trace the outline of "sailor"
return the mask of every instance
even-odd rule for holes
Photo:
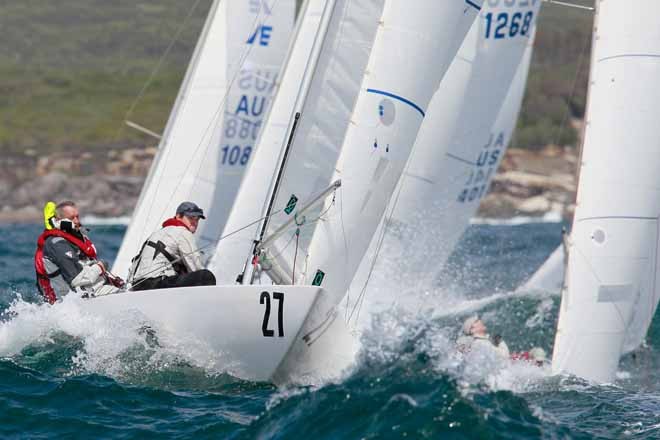
[[[182,203],[177,207],[175,216],[167,220],[162,224],[162,228],[152,234],[143,244],[138,254],[133,258],[129,276],[132,286],[132,290],[148,290],[165,288],[195,286],[215,285],[216,281],[213,273],[203,267],[199,252],[193,235],[197,228],[200,219],[205,219],[202,209],[192,202],[187,201]]]
[[[90,239],[82,233],[78,209],[75,203],[71,201],[65,201],[56,205],[52,202],[48,202],[44,209],[45,229],[38,239],[34,262],[37,279],[37,286],[44,299],[51,304],[60,299],[71,291],[76,291],[85,296],[96,296],[117,292],[124,284],[123,280],[109,273],[104,263],[97,259],[96,248]]]
[[[464,322],[462,328],[463,335],[457,339],[457,344],[458,350],[463,353],[468,353],[474,350],[486,350],[495,352],[500,357],[507,360],[510,356],[508,346],[499,335],[492,337],[488,334],[487,327],[477,314],[467,318]]]

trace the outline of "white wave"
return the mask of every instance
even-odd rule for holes
[[[477,225],[517,225],[537,223],[562,223],[563,218],[560,212],[550,211],[541,216],[519,216],[506,219],[488,218],[481,218],[477,217],[470,220],[470,224]]]
[[[479,390],[480,386],[485,385],[492,390],[505,390],[522,393],[548,387],[552,369],[547,365],[540,367],[526,361],[503,359],[493,355],[494,353],[472,353],[468,356],[462,354],[457,351],[455,342],[459,335],[460,327],[457,323],[466,315],[481,311],[488,305],[511,298],[525,296],[540,297],[542,305],[536,311],[547,312],[548,305],[538,293],[500,292],[478,299],[470,299],[454,295],[450,292],[434,292],[430,295],[417,295],[418,307],[409,307],[414,301],[407,303],[398,302],[391,305],[389,309],[383,309],[376,312],[370,311],[368,320],[362,321],[362,357],[384,363],[400,362],[407,356],[416,356],[421,352],[430,358],[431,365],[438,374],[449,374],[454,377],[467,395]],[[554,377],[550,381],[554,387]],[[488,313],[497,314],[496,310]]]
[[[137,313],[103,317],[86,312],[84,300],[71,294],[54,305],[29,303],[19,299],[13,302],[3,314],[4,319],[0,324],[0,357],[14,357],[27,347],[34,344],[52,343],[56,334],[60,332],[81,340],[84,347],[73,357],[74,367],[72,374],[89,373],[99,373],[118,379],[143,379],[144,374],[182,364],[202,369],[211,376],[231,371],[236,367],[231,361],[188,335],[172,334],[165,329],[148,322]]]
[[[101,226],[108,225],[129,225],[131,218],[130,216],[110,217],[100,217],[92,215],[88,215],[81,218],[81,223],[85,225],[97,225]]]

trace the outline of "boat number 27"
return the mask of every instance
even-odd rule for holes
[[[529,11],[523,15],[522,11],[511,14],[504,12],[497,14],[489,13],[485,15],[486,25],[486,29],[485,38],[502,39],[508,37],[512,38],[518,35],[526,36],[529,32],[533,17],[533,12]]]
[[[274,330],[269,328],[270,315],[271,309],[271,297],[269,292],[263,291],[260,297],[260,304],[265,304],[265,308],[262,326],[262,333],[264,337],[274,337],[275,334]],[[274,300],[278,300],[278,311],[277,315],[278,327],[278,337],[284,337],[283,318],[283,313],[284,293],[280,292],[273,292],[272,296]]]

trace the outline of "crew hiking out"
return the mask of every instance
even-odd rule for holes
[[[44,210],[45,229],[38,238],[34,261],[38,290],[46,301],[53,304],[71,291],[75,291],[84,296],[97,296],[116,292],[125,285],[122,279],[113,275],[107,271],[106,264],[97,259],[97,251],[91,240],[82,232],[78,208],[74,202],[66,201],[56,205],[52,202],[47,203]]]

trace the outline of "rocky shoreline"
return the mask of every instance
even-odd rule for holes
[[[130,216],[136,203],[149,168],[156,152],[156,148],[151,147],[142,149],[111,150],[103,154],[67,154],[61,153],[40,157],[29,154],[6,156],[0,160],[0,197],[3,201],[0,210],[0,223],[32,223],[41,221],[41,209],[46,201],[71,199],[78,203],[83,215],[107,218]],[[576,150],[568,147],[549,146],[539,151],[509,149],[492,184],[490,192],[482,201],[478,216],[490,218],[509,218],[517,216],[541,216],[553,212],[568,220],[572,215],[575,197],[577,157]]]

